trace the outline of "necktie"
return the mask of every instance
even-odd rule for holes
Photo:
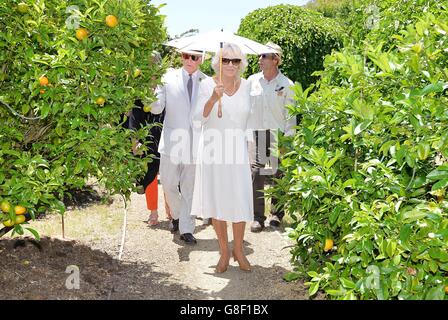
[[[192,91],[193,83],[192,79],[192,75],[189,75],[189,78],[187,84],[187,88],[189,96],[190,102],[191,102]]]

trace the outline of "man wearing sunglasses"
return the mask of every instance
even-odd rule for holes
[[[254,130],[255,145],[252,146],[252,163],[253,185],[254,213],[254,220],[251,226],[251,232],[261,232],[265,225],[265,210],[264,187],[266,182],[272,182],[272,178],[280,178],[280,171],[277,170],[278,164],[278,159],[272,155],[270,150],[275,144],[279,131],[286,135],[294,135],[295,119],[288,116],[288,111],[286,106],[294,102],[294,95],[291,89],[293,82],[280,72],[279,67],[281,63],[282,48],[275,44],[270,42],[265,45],[276,52],[274,53],[267,53],[259,55],[259,61],[260,72],[249,77],[248,80],[251,84],[250,96],[251,96],[252,113],[249,122],[249,127]],[[276,201],[272,198],[272,214],[269,220],[269,226],[276,228],[280,226],[284,213],[281,209],[275,209]],[[272,170],[265,170],[265,164],[269,164]]]
[[[179,231],[181,240],[190,245],[196,244],[196,240],[193,235],[195,227],[195,217],[190,215],[192,202],[195,172],[195,150],[197,146],[197,140],[200,134],[193,128],[191,120],[196,99],[199,82],[208,77],[197,69],[202,62],[203,51],[181,51],[182,68],[169,70],[163,77],[161,85],[156,88],[155,93],[157,100],[152,104],[151,113],[160,114],[165,110],[165,116],[158,150],[160,154],[160,178],[173,219],[171,223],[171,232]]]

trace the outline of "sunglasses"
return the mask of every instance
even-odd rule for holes
[[[234,66],[239,66],[241,62],[241,59],[237,58],[232,59],[228,58],[222,58],[222,64],[227,65],[229,65],[231,61]]]
[[[192,61],[198,61],[201,57],[202,56],[193,55],[185,53],[182,53],[182,58],[186,60],[187,60],[191,58]]]
[[[264,59],[269,58],[275,59],[273,58],[275,58],[275,54],[260,54],[259,57],[260,58]]]

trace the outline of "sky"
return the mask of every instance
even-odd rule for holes
[[[305,4],[310,0],[223,0],[219,1],[213,0],[150,0],[150,4],[157,6],[165,3],[166,5],[160,9],[161,14],[166,15],[165,22],[169,36],[172,37],[179,35],[190,29],[199,29],[199,32],[204,32],[223,29],[232,32],[236,33],[242,19],[249,13],[257,9],[282,4],[291,4],[300,6]]]

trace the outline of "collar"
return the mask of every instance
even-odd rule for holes
[[[276,76],[271,80],[267,80],[264,76],[263,72],[261,72],[261,77],[262,81],[263,81],[268,84],[273,83],[274,83],[278,82],[282,74],[280,70],[278,70],[278,72]]]
[[[189,78],[189,74],[183,67],[182,70],[182,74],[185,79],[188,79]],[[196,79],[198,77],[199,73],[199,69],[195,71],[192,75],[192,79]]]

